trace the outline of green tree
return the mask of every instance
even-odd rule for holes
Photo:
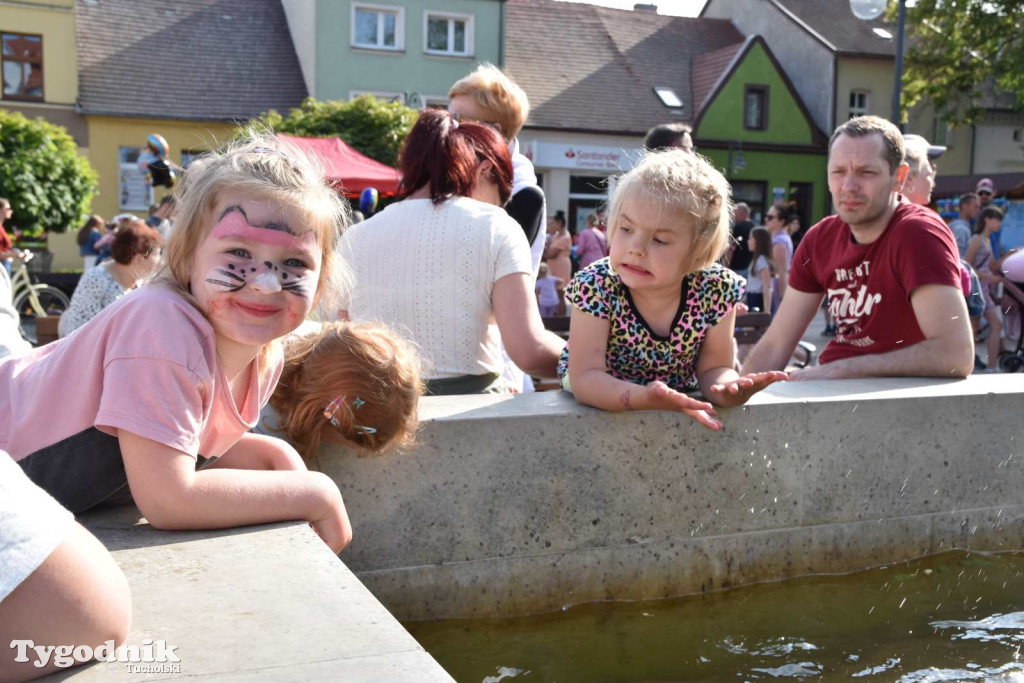
[[[994,102],[1017,109],[1024,107],[1024,3],[1019,0],[917,0],[915,5],[907,8],[907,40],[909,46],[903,80],[904,89],[903,106],[907,109],[922,100],[930,100],[949,122],[956,124],[969,123],[975,120]],[[889,18],[895,18],[896,5],[890,5]]]
[[[328,137],[337,136],[363,154],[389,166],[396,166],[400,147],[415,122],[417,115],[416,111],[399,102],[383,101],[369,95],[361,95],[349,101],[319,101],[308,97],[299,108],[293,109],[285,117],[273,109],[251,122],[257,126],[266,127],[276,132],[307,137]]]
[[[0,196],[9,199],[14,213],[11,223],[29,236],[36,236],[45,231],[64,232],[83,223],[98,185],[97,174],[86,159],[80,155],[74,141],[64,128],[50,123],[40,118],[31,121],[19,113],[0,109]]]

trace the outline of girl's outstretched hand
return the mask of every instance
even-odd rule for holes
[[[709,390],[719,399],[730,405],[741,405],[747,402],[750,397],[775,382],[788,380],[789,376],[786,372],[778,371],[764,371],[741,376],[734,380],[712,385]]]
[[[722,425],[715,417],[714,407],[709,403],[692,398],[667,386],[664,382],[656,381],[645,386],[643,391],[642,404],[643,409],[665,410],[684,413],[711,430],[716,431],[720,430]],[[626,409],[633,409],[627,398]]]

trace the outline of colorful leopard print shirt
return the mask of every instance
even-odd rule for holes
[[[676,321],[667,337],[655,334],[634,306],[630,292],[610,266],[608,258],[604,258],[579,271],[566,288],[566,297],[573,306],[594,316],[609,320],[611,324],[606,355],[606,361],[612,377],[642,385],[659,379],[677,391],[694,391],[699,389],[695,369],[701,346],[707,331],[719,322],[743,296],[745,280],[718,263],[688,275],[682,285],[682,294]],[[563,380],[568,374],[569,345],[565,347],[556,371]]]

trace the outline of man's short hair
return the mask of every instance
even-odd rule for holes
[[[853,118],[836,128],[829,141],[829,153],[838,136],[845,135],[852,137],[866,137],[877,133],[882,136],[885,146],[885,159],[890,167],[890,172],[894,174],[899,167],[904,161],[904,147],[903,136],[899,129],[891,122],[878,116],[868,115]]]
[[[749,214],[750,208],[748,204],[744,202],[737,202],[734,206],[734,214],[741,212],[745,212]]]
[[[980,200],[978,196],[975,192],[966,192],[961,194],[959,198],[959,206],[963,207],[967,203]]]
[[[657,125],[649,130],[645,136],[644,147],[649,150],[653,151],[667,149],[681,146],[682,139],[688,135],[692,138],[692,129],[689,125],[678,122]]]
[[[474,97],[479,108],[486,117],[486,123],[494,123],[500,125],[502,134],[508,141],[516,137],[524,125],[529,115],[529,103],[526,93],[503,71],[490,63],[483,63],[472,73],[456,82],[448,92],[449,99],[458,95],[470,95]]]

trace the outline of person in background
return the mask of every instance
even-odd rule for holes
[[[112,258],[86,271],[78,282],[67,310],[61,315],[58,325],[59,336],[63,338],[91,320],[105,308],[125,294],[141,285],[156,272],[160,265],[161,250],[164,240],[157,231],[147,226],[143,221],[136,219],[118,230],[111,248]]]
[[[981,210],[976,227],[976,233],[970,240],[965,259],[975,269],[982,284],[982,295],[984,299],[984,308],[983,315],[989,324],[987,344],[988,355],[987,370],[992,373],[998,369],[998,356],[1001,350],[1001,340],[1003,325],[1001,315],[995,302],[994,291],[1001,281],[1000,271],[1002,259],[995,258],[991,246],[991,234],[1000,232],[1003,216],[1002,211],[994,206],[987,206]]]
[[[427,392],[437,395],[509,392],[520,388],[501,378],[505,365],[501,351],[502,340],[512,361],[532,376],[552,377],[564,341],[544,329],[536,301],[530,247],[519,224],[501,209],[511,194],[513,172],[508,146],[496,129],[480,123],[460,121],[441,109],[423,110],[404,144],[399,161],[402,178],[399,194],[402,199],[362,223],[351,227],[341,239],[341,252],[354,271],[354,282],[343,297],[338,317],[355,321],[377,320],[400,330],[416,343],[431,369],[427,382]]]
[[[482,63],[470,74],[456,82],[449,90],[449,110],[455,119],[480,122],[494,129],[502,136],[509,148],[513,169],[511,194],[502,208],[520,225],[526,236],[531,252],[532,276],[536,277],[545,246],[546,234],[546,216],[545,195],[539,186],[532,162],[520,152],[517,136],[528,118],[530,107],[525,91],[501,69],[489,63]],[[503,367],[502,375],[506,383],[516,391],[528,392],[534,390],[531,378],[510,359],[507,346],[502,344]]]
[[[105,220],[100,216],[93,213],[76,235],[76,241],[79,247],[80,256],[83,258],[83,274],[95,265],[100,255],[100,251],[96,248],[96,244],[103,236],[101,231],[105,224]]]
[[[564,212],[560,210],[548,220],[548,234],[544,254],[544,259],[548,265],[550,274],[566,283],[572,275],[572,265],[571,258],[573,245],[571,236],[566,226],[566,220]]]
[[[692,137],[692,128],[686,124],[675,122],[673,123],[661,124],[650,129],[647,133],[644,140],[644,147],[649,151],[657,151],[674,148],[678,148],[693,153],[696,149]]]
[[[751,264],[752,256],[749,245],[751,232],[755,225],[750,219],[750,208],[745,202],[739,202],[735,206],[731,231],[731,240],[728,265],[729,269],[746,279]]]
[[[991,178],[983,178],[977,183],[975,191],[979,198],[980,206],[982,210],[991,205],[996,193],[996,188]],[[989,236],[992,255],[996,259],[1000,259],[1002,255],[1000,239],[1001,234],[1000,231],[995,231]],[[980,230],[976,225],[974,231],[976,234]]]
[[[30,350],[31,346],[21,335],[19,314],[12,306],[12,285],[10,277],[4,269],[0,269],[0,358]]]
[[[99,253],[94,264],[98,265],[111,257],[112,244],[118,230],[123,226],[130,224],[139,219],[134,214],[128,213],[119,214],[106,226],[107,232],[95,242],[94,247]]]
[[[532,162],[520,152],[517,136],[528,118],[530,107],[528,99],[523,89],[503,71],[492,64],[485,63],[478,66],[474,72],[456,82],[449,90],[449,110],[457,120],[477,121],[494,128],[507,142],[513,165],[513,184],[510,198],[504,208],[521,226],[531,247],[532,271],[536,274],[543,252],[546,233],[545,197],[538,185]]]
[[[10,202],[4,198],[0,198],[0,261],[10,276],[11,272],[11,260],[16,254],[11,236],[5,231],[4,224],[10,219],[13,214]]]
[[[754,227],[748,238],[748,247],[752,255],[752,260],[746,285],[747,305],[751,310],[767,311],[771,306],[766,307],[766,302],[770,303],[772,299],[773,278],[777,275],[772,252],[771,234],[765,227]]]
[[[586,216],[586,228],[580,233],[577,248],[577,253],[580,270],[586,267],[591,263],[609,255],[608,243],[596,212],[592,212]]]
[[[173,221],[177,208],[177,201],[173,195],[167,194],[161,200],[158,205],[154,207],[150,215],[146,220],[146,225],[156,230],[161,236],[166,241],[173,226]]]
[[[953,233],[961,260],[965,258],[972,233],[972,225],[976,221],[981,210],[981,206],[978,195],[972,191],[961,195],[959,199],[959,216],[950,222],[949,226]]]
[[[773,296],[771,300],[771,311],[773,315],[776,313],[787,288],[790,269],[794,251],[793,243],[786,229],[789,214],[781,204],[775,204],[766,212],[765,221],[765,226],[772,235],[772,257],[776,267],[776,285],[773,289]]]
[[[552,317],[556,315],[563,295],[565,281],[550,274],[548,264],[542,261],[536,283],[535,292],[537,297],[539,309],[542,317]]]
[[[903,196],[912,203],[922,206],[929,206],[931,202],[931,196],[935,186],[936,170],[930,155],[931,146],[926,139],[919,135],[907,134],[904,138],[905,160],[909,167],[909,172],[902,189]]]

